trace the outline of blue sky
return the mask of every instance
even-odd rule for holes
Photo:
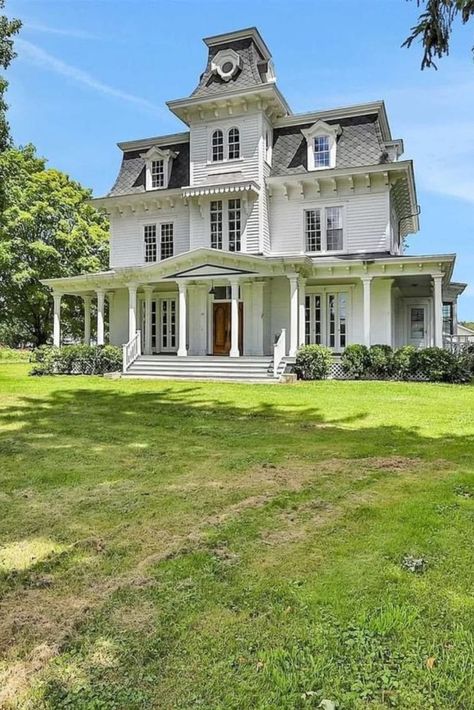
[[[205,65],[206,53],[202,37],[256,24],[273,53],[279,85],[295,113],[381,99],[386,100],[393,136],[405,139],[405,158],[414,158],[421,215],[421,232],[409,238],[410,253],[458,252],[455,279],[470,283],[459,304],[460,317],[474,321],[474,65],[469,47],[474,43],[473,24],[456,29],[450,56],[440,62],[439,71],[420,71],[421,48],[399,49],[417,15],[416,2],[403,0],[241,0],[236,4],[221,0],[7,0],[7,11],[25,23],[17,44],[18,56],[8,73],[11,129],[16,143],[33,142],[50,163],[93,189],[95,195],[105,194],[113,182],[121,159],[116,142],[182,130],[184,126],[166,109],[165,100],[188,96]]]

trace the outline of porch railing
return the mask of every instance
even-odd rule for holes
[[[460,352],[466,349],[470,345],[474,346],[474,336],[470,335],[458,335],[460,334],[452,335],[444,333],[443,338],[443,347],[448,350],[452,352]]]
[[[123,345],[123,372],[125,373],[131,365],[141,354],[141,331],[136,331],[135,335],[131,338],[129,342]]]
[[[277,377],[279,367],[283,358],[285,357],[286,353],[286,330],[284,327],[281,332],[274,345],[273,366],[273,371],[274,377]]]

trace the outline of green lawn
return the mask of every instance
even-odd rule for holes
[[[325,382],[282,386],[105,380],[100,378],[29,378],[26,364],[0,364],[0,651],[0,708],[144,709],[269,710],[317,708],[323,698],[334,701],[338,708],[473,709],[474,705],[473,655],[474,651],[474,387],[430,384]],[[418,574],[403,568],[406,554],[425,559],[426,570]]]

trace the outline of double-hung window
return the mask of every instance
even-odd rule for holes
[[[160,159],[161,160],[153,160],[150,167],[151,181],[151,186],[153,189],[162,188],[165,186],[165,181],[164,160]]]
[[[174,254],[174,228],[173,223],[162,223],[158,228],[156,224],[148,224],[144,226],[144,255],[145,263],[154,263],[158,261],[172,257]],[[158,247],[158,233],[159,235],[159,250]]]
[[[173,223],[161,223],[160,248],[160,258],[161,260],[169,258],[173,256],[174,252],[174,228]]]
[[[443,320],[443,333],[446,334],[453,335],[454,330],[453,307],[452,302],[443,302],[442,310]]]
[[[319,135],[314,138],[314,168],[330,167],[330,139],[328,135]]]
[[[212,162],[219,162],[224,160],[224,138],[222,130],[218,129],[212,135]]]
[[[144,238],[145,260],[146,263],[152,263],[157,261],[157,230],[155,224],[144,225]]]
[[[305,210],[304,220],[305,236],[305,251],[312,252],[342,251],[344,247],[343,234],[343,207],[328,207],[326,208],[321,208]]]
[[[210,247],[216,249],[223,249],[236,252],[241,251],[241,236],[242,232],[241,211],[241,199],[230,199],[228,200],[214,200],[210,202]]]

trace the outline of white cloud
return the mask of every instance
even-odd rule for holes
[[[80,39],[93,40],[100,39],[99,36],[85,31],[74,29],[53,27],[37,23],[25,22],[22,26],[22,31],[29,31],[56,35]]]
[[[135,105],[141,108],[154,113],[162,113],[162,109],[158,107],[148,100],[142,98],[115,88],[97,79],[88,73],[57,58],[36,45],[24,39],[17,39],[15,42],[19,55],[20,59],[27,61],[33,65],[66,77],[78,83],[103,95],[110,96]]]

